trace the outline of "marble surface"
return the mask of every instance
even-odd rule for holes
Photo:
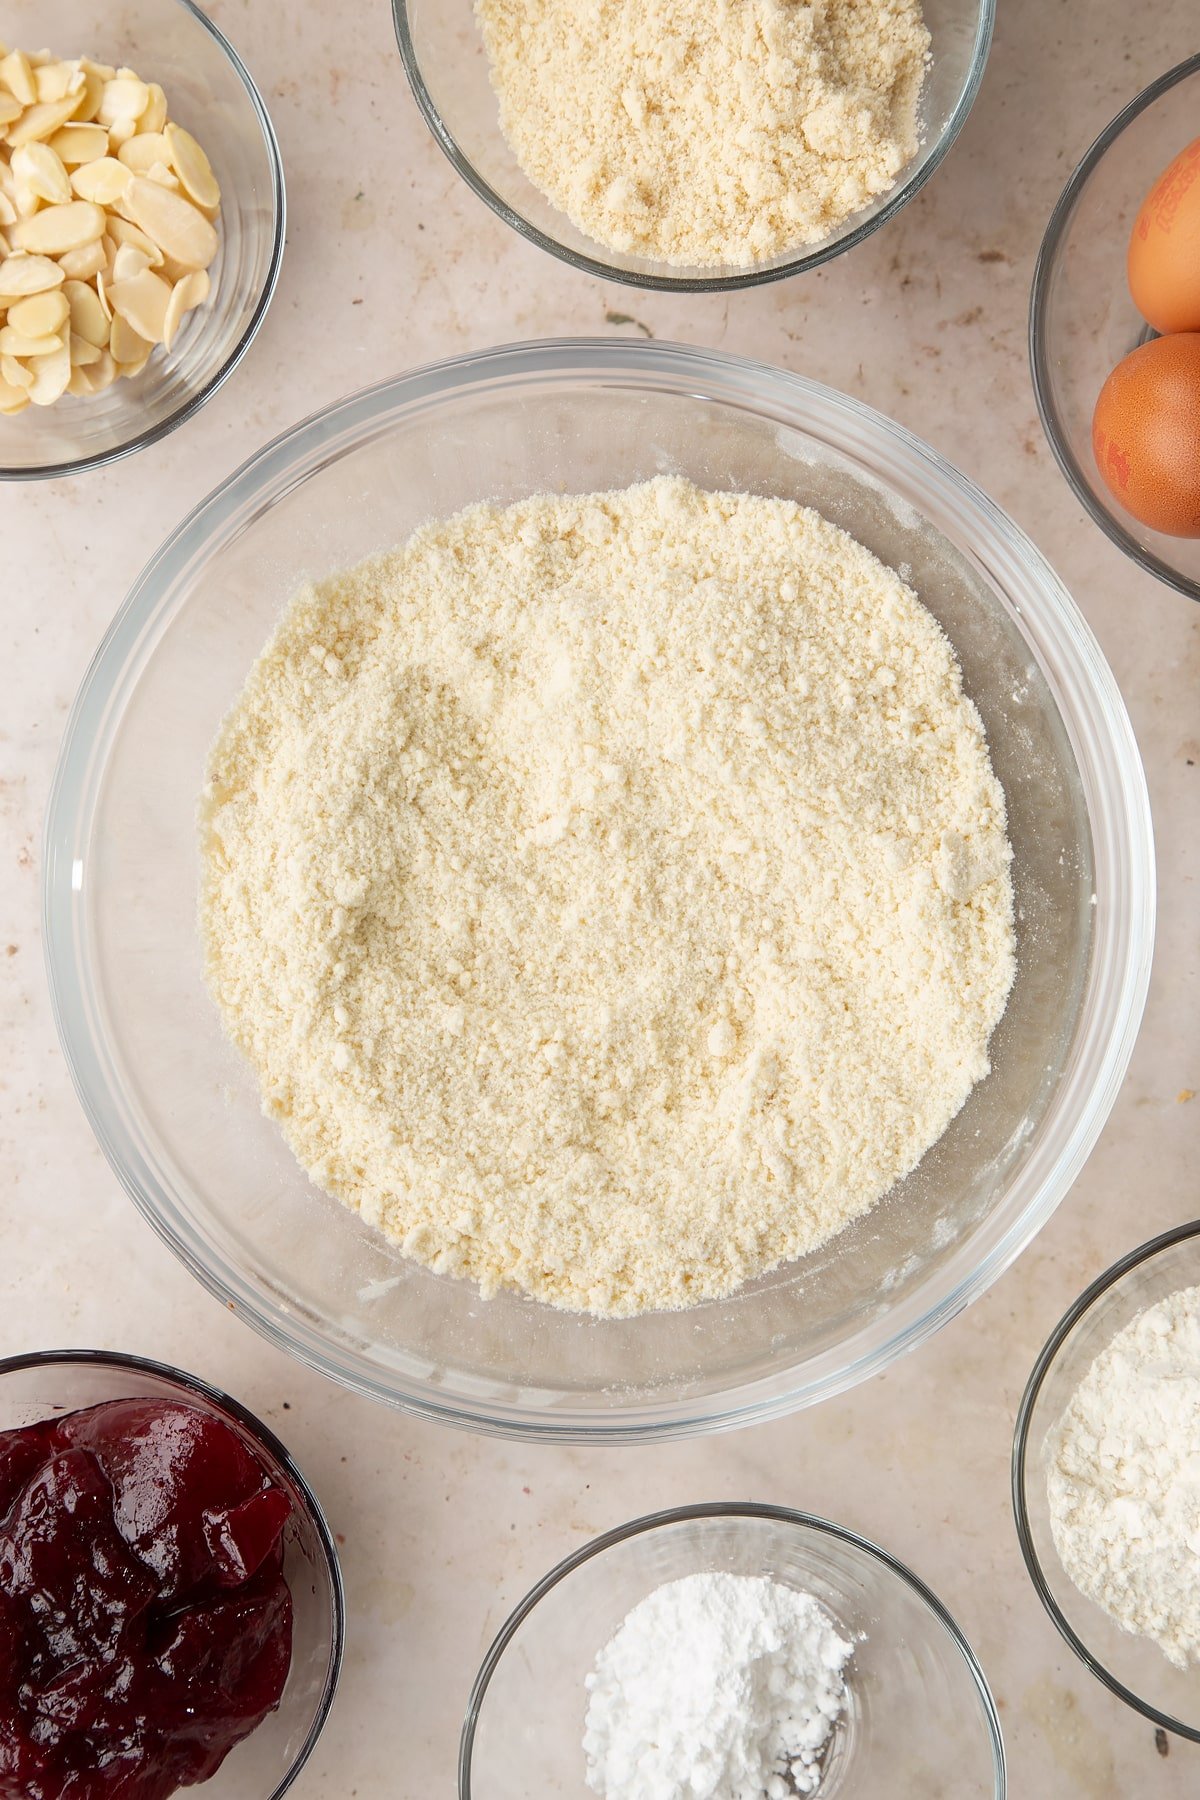
[[[282,140],[290,191],[289,243],[278,298],[237,378],[164,450],[73,481],[0,489],[3,700],[0,709],[0,1354],[65,1343],[125,1348],[181,1362],[237,1394],[287,1438],[324,1500],[341,1544],[352,1616],[344,1680],[327,1732],[294,1791],[298,1800],[403,1800],[451,1792],[463,1702],[486,1644],[512,1604],[550,1564],[593,1534],[644,1510],[705,1498],[759,1498],[823,1512],[886,1544],[943,1594],[979,1653],[1001,1708],[1015,1796],[1179,1800],[1200,1790],[1200,1748],[1165,1738],[1096,1685],[1057,1638],[1024,1576],[1008,1506],[1008,1456],[1015,1406],[1037,1348],[1080,1287],[1127,1247],[1195,1212],[1200,1100],[1196,866],[1200,833],[1200,608],[1142,576],[1085,518],[1056,471],[1037,422],[1025,358],[1026,298],[1039,235],[1067,172],[1098,128],[1148,80],[1196,48],[1194,0],[1164,0],[1150,11],[1105,0],[1004,0],[992,60],[974,113],[941,172],[888,227],[816,275],[723,299],[638,294],[579,276],[520,241],[463,188],[426,133],[403,81],[386,0],[294,0],[283,28],[272,0],[210,0],[209,9],[259,78]],[[922,434],[1006,507],[1056,565],[1098,634],[1125,694],[1147,765],[1158,838],[1161,912],[1152,993],[1128,1080],[1095,1154],[1050,1226],[990,1294],[916,1355],[837,1402],[765,1428],[650,1451],[535,1449],[439,1430],[348,1397],[275,1352],[205,1295],[138,1219],[97,1150],[71,1090],[48,1012],[39,930],[41,817],[64,713],[93,648],[138,569],[181,515],[269,436],[351,389],[425,359],[540,334],[640,331],[771,359],[861,396]]]

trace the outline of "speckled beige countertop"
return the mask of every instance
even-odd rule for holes
[[[982,96],[948,161],[914,202],[863,246],[814,275],[721,299],[638,294],[580,276],[520,241],[465,190],[428,136],[404,85],[386,0],[213,0],[209,9],[261,83],[283,144],[291,222],[281,285],[262,333],[234,380],[165,448],[70,482],[0,488],[3,595],[0,725],[0,1354],[66,1343],[126,1348],[182,1363],[235,1393],[285,1435],[324,1501],[341,1542],[351,1613],[346,1671],[329,1727],[294,1792],[298,1800],[409,1800],[451,1793],[462,1707],[484,1647],[511,1605],[547,1567],[590,1535],[651,1508],[706,1498],[760,1498],[823,1512],[884,1543],[935,1586],[975,1644],[1001,1709],[1015,1795],[1024,1800],[1181,1800],[1200,1791],[1200,1749],[1157,1735],[1078,1667],[1041,1611],[1020,1561],[1008,1504],[1008,1457],[1015,1406],[1037,1348],[1080,1287],[1127,1247],[1198,1210],[1200,1026],[1196,872],[1200,846],[1200,608],[1141,575],[1087,520],[1056,471],[1036,418],[1025,355],[1027,289],[1040,234],[1065,176],[1096,130],[1148,80],[1196,48],[1195,0],[1132,8],[1115,0],[1005,0]],[[923,1350],[844,1398],[769,1427],[651,1451],[525,1448],[436,1429],[347,1396],[267,1346],[199,1289],[138,1218],[103,1161],[74,1098],[49,1019],[39,929],[41,815],[71,694],[104,628],[144,561],[186,511],[268,437],[349,390],[419,362],[512,339],[636,330],[771,359],[858,395],[916,430],[981,484],[1029,532],[1067,582],[1100,638],[1124,691],[1147,765],[1159,848],[1160,922],[1149,1010],[1122,1096],[1081,1179],[1051,1224],[997,1287]]]

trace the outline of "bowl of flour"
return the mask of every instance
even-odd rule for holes
[[[1032,547],[962,478],[900,429],[850,400],[778,371],[680,347],[584,341],[517,347],[422,370],[322,414],[261,454],[164,545],[115,623],[72,713],[47,829],[50,970],[63,1043],[100,1141],[137,1205],[201,1279],[273,1340],[359,1392],[478,1428],[573,1439],[686,1433],[771,1415],[839,1391],[919,1342],[1003,1270],[1066,1192],[1110,1107],[1139,1019],[1152,928],[1152,858],[1141,768],[1112,678],[1076,610]]]
[[[701,0],[645,0],[638,8],[608,0],[581,9],[569,0],[446,0],[438,7],[393,0],[396,33],[410,85],[437,142],[475,193],[527,239],[591,274],[641,287],[698,291],[736,288],[809,270],[861,241],[917,192],[945,156],[972,106],[991,44],[993,0],[864,0],[853,6],[780,4],[780,0],[733,0],[715,12]]]
[[[1039,1357],[1020,1407],[1013,1452],[1013,1497],[1023,1554],[1040,1598],[1059,1631],[1092,1672],[1121,1699],[1169,1731],[1200,1742],[1200,1225],[1192,1221],[1142,1245],[1097,1278],[1066,1313]]]
[[[969,1645],[936,1596],[888,1553],[829,1521],[767,1505],[695,1505],[638,1519],[583,1546],[548,1574],[502,1624],[475,1681],[460,1743],[459,1800],[515,1800],[551,1793],[573,1800],[849,1800],[925,1800],[953,1770],[955,1800],[1002,1800],[1008,1790],[999,1720],[983,1673]]]

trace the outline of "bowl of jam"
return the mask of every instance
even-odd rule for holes
[[[283,1445],[242,1406],[193,1377],[138,1357],[70,1349],[0,1360],[0,1800],[159,1800],[201,1785],[206,1800],[279,1800],[306,1762],[329,1712],[342,1660],[344,1608],[336,1551],[320,1507]]]

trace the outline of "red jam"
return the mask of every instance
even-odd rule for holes
[[[291,1662],[292,1604],[282,1569],[282,1534],[292,1502],[273,1485],[230,1427],[190,1406],[148,1399],[110,1403],[0,1434],[0,1800],[159,1800],[212,1776],[230,1750],[278,1706]]]

